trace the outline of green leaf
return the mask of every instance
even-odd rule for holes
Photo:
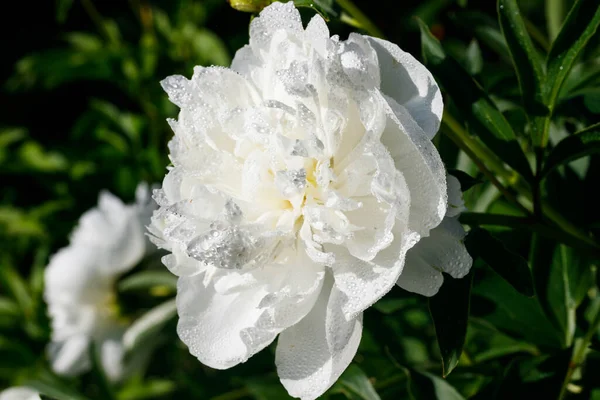
[[[464,69],[459,65],[457,61],[446,55],[440,43],[431,33],[423,22],[419,21],[421,32],[423,59],[426,65],[450,95],[463,116],[468,121],[470,131],[476,133],[486,145],[508,164],[527,179],[533,179],[533,175],[528,161],[516,138],[511,126],[500,111],[495,106],[478,83],[474,81]]]
[[[470,75],[475,75],[479,74],[482,70],[483,66],[483,59],[479,45],[477,40],[473,39],[469,44],[466,50],[465,54],[465,58],[467,69]]]
[[[145,340],[157,334],[164,326],[168,322],[174,318],[177,314],[175,298],[151,309],[135,321],[127,330],[123,336],[123,343],[126,350],[129,351],[143,344]]]
[[[472,187],[478,184],[483,183],[483,181],[475,178],[463,171],[456,169],[448,169],[447,172],[459,180],[461,187],[461,191],[464,192],[468,190]]]
[[[286,399],[292,399],[284,388],[279,380],[275,378],[271,379],[262,377],[253,376],[245,381],[246,388],[251,395],[257,400]],[[223,399],[226,396],[222,396]]]
[[[465,351],[469,354],[469,358],[476,364],[485,362],[504,357],[518,353],[538,354],[538,350],[536,346],[516,339],[506,334],[501,332],[493,325],[479,318],[471,318],[469,321],[469,328],[467,338],[467,344]]]
[[[348,399],[355,400],[380,400],[380,398],[366,374],[355,364],[351,364],[342,374],[331,391],[333,393],[340,392],[345,394]]]
[[[176,383],[170,380],[162,379],[147,379],[142,382],[132,382],[119,391],[117,398],[120,400],[137,400],[150,399],[158,397],[167,398],[165,397],[172,398],[172,393],[176,390],[177,386]]]
[[[444,274],[444,282],[438,293],[429,300],[429,309],[434,323],[438,345],[442,356],[443,376],[446,377],[458,364],[464,346],[468,323],[472,273],[461,279],[456,279]]]
[[[469,252],[474,258],[479,257],[489,266],[512,286],[515,290],[524,295],[530,297],[535,294],[533,283],[530,270],[526,260],[517,254],[507,249],[502,242],[491,235],[487,230],[478,227],[471,230],[468,234],[465,240],[465,244]]]
[[[0,260],[0,285],[10,293],[20,307],[21,312],[26,315],[31,315],[33,308],[33,302],[26,283],[11,263],[7,256],[3,256]]]
[[[565,5],[566,0],[546,0],[545,5],[547,28],[549,38],[553,41],[558,35],[564,19],[565,13],[566,3]]]
[[[33,141],[28,141],[21,146],[19,150],[19,155],[24,164],[33,169],[42,172],[56,172],[65,170],[68,166],[68,160],[61,154],[56,152],[44,150],[42,146],[38,143]]]
[[[72,388],[72,384],[70,385],[64,382],[59,378],[45,371],[38,375],[35,379],[28,380],[23,383],[23,386],[26,386],[36,390],[43,395],[45,395],[57,400],[89,400],[87,397],[79,393]]]
[[[297,7],[307,7],[312,9],[321,15],[325,21],[330,21],[330,19],[339,17],[339,12],[334,8],[335,4],[333,0],[294,0],[294,5]]]
[[[600,123],[590,126],[584,130],[567,137],[558,143],[551,151],[546,160],[542,176],[546,176],[557,167],[582,157],[596,153],[600,153]]]
[[[560,391],[562,384],[570,364],[572,349],[567,349],[548,355],[544,354],[536,357],[520,357],[513,360],[507,367],[502,380],[497,390],[495,399],[501,399],[522,398],[517,394],[526,393],[535,393],[534,398],[545,399],[555,399]]]
[[[583,253],[563,245],[558,245],[551,241],[535,237],[532,244],[531,259],[536,285],[536,289],[541,305],[557,327],[562,333],[563,344],[565,348],[572,344],[576,327],[576,310],[583,300],[594,281],[594,276],[591,259]]]
[[[69,11],[71,8],[73,4],[73,0],[56,0],[56,18],[57,22],[62,23],[66,21]]]
[[[411,382],[410,389],[413,395],[416,399],[431,400],[465,400],[465,398],[452,386],[445,380],[439,377],[424,371],[411,370]]]
[[[541,146],[543,133],[543,118],[550,112],[544,104],[542,90],[543,74],[541,61],[536,53],[517,4],[516,0],[498,0],[498,13],[500,26],[508,46],[519,82],[523,103],[532,127],[531,132],[533,145],[537,147]]]
[[[471,315],[484,319],[498,329],[516,339],[524,339],[530,343],[553,348],[562,348],[562,341],[558,331],[547,317],[536,298],[526,297],[515,291],[513,287],[493,271],[484,268],[477,271],[477,278],[472,287]],[[482,263],[478,259],[477,264]]]
[[[173,291],[177,288],[177,277],[169,272],[167,271],[142,271],[137,273],[136,273],[129,276],[120,281],[118,285],[118,290],[122,292],[141,290],[147,290],[151,291],[158,287]]]
[[[600,23],[600,8],[597,0],[577,0],[568,14],[560,32],[553,44],[546,61],[547,71],[547,76],[545,88],[546,102],[550,110],[554,110],[561,87],[577,58],[589,40],[595,33]]]

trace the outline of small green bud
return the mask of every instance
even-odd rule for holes
[[[257,13],[270,4],[275,0],[227,0],[231,6],[233,8],[240,11],[247,12]]]

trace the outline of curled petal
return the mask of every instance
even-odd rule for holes
[[[407,184],[410,189],[411,205],[409,220],[409,228],[424,236],[432,229],[439,224],[445,215],[447,206],[446,179],[446,173],[438,151],[405,109],[389,97],[387,110],[388,122],[381,138],[381,142],[385,145],[394,160],[397,169],[402,172]]]
[[[288,263],[277,265],[268,265],[246,273],[226,273],[216,270],[215,284],[206,281],[204,274],[180,278],[178,284],[177,307],[180,318],[177,329],[179,336],[197,358],[203,363],[213,368],[225,369],[245,361],[254,354],[270,344],[279,332],[303,318],[309,311],[316,300],[321,288],[324,273],[321,266],[314,264],[305,255],[304,258],[291,258]],[[257,275],[249,278],[243,275]]]
[[[398,285],[406,290],[428,296],[436,294],[443,281],[443,277],[440,271],[447,273],[454,278],[463,278],[469,271],[473,262],[464,245],[463,240],[466,234],[462,226],[456,218],[446,217],[439,226],[432,230],[429,237],[423,238],[408,252],[405,268],[398,280]]]
[[[345,300],[345,295],[337,290],[333,285],[331,277],[326,277],[326,281],[319,297],[310,313],[298,323],[281,333],[278,342],[276,352],[276,362],[278,374],[282,383],[291,395],[306,400],[316,399],[332,386],[353,359],[359,345],[362,332],[362,313],[348,322],[343,313],[341,307]]]
[[[38,392],[34,390],[27,387],[11,387],[0,392],[0,400],[42,400]]]
[[[410,54],[403,51],[395,44],[381,39],[365,36],[377,54],[381,78],[381,88],[383,92],[397,103],[405,107],[429,139],[433,139],[439,128],[443,111],[443,100],[439,88],[430,72]]]
[[[51,342],[48,347],[48,354],[52,368],[56,373],[67,376],[74,376],[79,374],[88,369],[90,365],[89,352],[90,339],[86,334],[81,334],[72,337],[63,342]]]

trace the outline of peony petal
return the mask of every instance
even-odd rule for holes
[[[203,281],[205,273],[193,276],[179,278],[177,296],[177,306],[179,318],[177,329],[180,338],[189,348],[190,353],[197,357],[205,365],[218,369],[226,369],[243,362],[266,346],[274,339],[278,332],[273,332],[263,337],[261,343],[245,343],[241,333],[246,329],[255,327],[262,311],[259,307],[260,302],[266,294],[264,288],[228,294],[218,294],[212,285],[205,286]]]
[[[41,398],[37,391],[34,390],[27,387],[11,387],[0,392],[0,400],[41,400]]]
[[[447,210],[446,217],[453,217],[458,216],[462,212],[466,210],[459,180],[455,177],[449,174],[447,176],[448,209]]]
[[[275,360],[279,377],[281,381],[291,396],[307,400],[315,399],[323,394],[327,389],[331,387],[353,359],[359,345],[362,332],[362,314],[347,322],[340,308],[345,301],[345,295],[337,290],[333,285],[332,277],[326,277],[326,282],[317,301],[309,314],[300,322],[281,333],[278,341]]]
[[[397,281],[397,285],[406,290],[426,296],[432,296],[437,293],[443,282],[443,274],[438,270],[433,268],[421,258],[409,252],[406,257],[405,265],[400,276]]]
[[[447,273],[454,278],[463,278],[469,271],[473,262],[464,245],[463,240],[466,234],[462,226],[456,218],[446,217],[441,224],[430,232],[430,236],[421,239],[407,254],[405,268],[397,282],[399,286],[409,291],[419,293],[426,296],[432,296],[437,293],[443,281],[443,277],[440,271]]]
[[[250,45],[255,52],[263,49],[266,50],[271,43],[273,35],[278,31],[282,30],[294,34],[299,34],[303,32],[303,28],[300,14],[293,3],[282,3],[276,2],[265,8],[261,12],[258,17],[253,19],[250,26]]]
[[[66,301],[93,302],[104,298],[111,283],[111,279],[100,274],[98,265],[105,259],[105,253],[96,249],[83,246],[70,246],[60,250],[50,258],[50,262],[44,272],[45,289],[44,298],[49,303]]]
[[[124,348],[122,338],[124,332],[123,328],[114,326],[98,341],[100,359],[103,370],[109,379],[114,382],[122,378],[124,373],[124,366],[123,362],[124,352]]]
[[[327,25],[324,20],[319,14],[315,14],[311,19],[308,24],[306,28],[305,33],[306,38],[310,43],[313,47],[313,48],[321,57],[326,58],[327,56],[327,44],[330,40],[330,34]]]
[[[365,36],[377,53],[381,77],[381,90],[388,96],[392,98],[399,104],[405,107],[430,140],[434,137],[439,128],[443,111],[443,100],[439,88],[430,72],[410,54],[403,51],[395,44],[381,39]]]
[[[72,337],[63,342],[51,342],[48,347],[48,354],[52,368],[57,374],[68,376],[78,375],[90,367],[89,352],[90,339],[87,335],[81,334]]]
[[[446,179],[446,173],[438,151],[430,140],[426,137],[421,129],[410,116],[404,107],[398,104],[392,98],[387,98],[389,106],[385,108],[388,116],[388,122],[381,138],[381,142],[385,145],[394,160],[397,169],[402,172],[410,190],[411,202],[409,228],[424,236],[432,229],[439,224],[445,215],[447,206]]]
[[[409,231],[398,222],[393,230],[394,240],[388,247],[380,251],[375,258],[369,261],[364,261],[344,253],[336,254],[336,264],[332,267],[336,288],[345,294],[345,301],[342,305],[342,310],[347,319],[352,319],[373,304],[392,289],[404,267],[404,262],[407,251],[413,246],[418,239],[418,235]]]

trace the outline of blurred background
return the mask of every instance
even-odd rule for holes
[[[98,194],[103,188],[130,202],[138,182],[161,183],[169,162],[166,145],[172,134],[165,118],[176,118],[178,111],[160,87],[159,81],[172,73],[190,77],[194,65],[229,65],[236,50],[247,43],[250,14],[234,10],[225,0],[50,0],[34,2],[13,2],[1,25],[0,117],[0,389],[31,379],[68,386],[91,398],[104,398],[94,372],[77,379],[62,380],[49,373],[43,350],[50,334],[42,297],[43,271],[50,255],[68,242],[69,233],[82,213],[96,204]],[[331,398],[372,399],[371,385],[381,398],[457,399],[466,398],[522,398],[555,393],[568,360],[561,351],[566,347],[553,323],[538,303],[515,292],[493,273],[483,271],[476,277],[466,351],[460,367],[443,381],[439,354],[426,300],[396,288],[365,315],[365,332],[355,363],[330,392]],[[448,0],[358,1],[354,2],[388,38],[420,59],[420,33],[413,17],[422,18],[446,49],[488,91],[514,127],[524,128],[526,117],[518,103],[519,90],[507,49],[498,27],[495,1]],[[117,399],[272,399],[287,398],[275,375],[273,347],[260,353],[246,363],[227,371],[215,371],[201,365],[177,339],[172,320],[160,334],[161,339],[145,369],[115,390]],[[596,72],[586,81],[573,82],[568,88],[568,101],[562,104],[564,115],[552,130],[553,141],[598,120],[600,101],[598,63],[600,38],[594,37],[586,52],[586,59]],[[543,0],[527,0],[519,3],[536,46],[545,51],[561,24],[551,20]],[[478,185],[465,194],[469,209],[513,214],[518,212],[488,183]],[[578,206],[564,207],[574,220],[598,219],[597,201],[583,189],[564,185],[559,190],[569,190],[569,202]],[[437,135],[436,143],[448,168],[458,168],[479,179],[477,167],[445,136]],[[128,301],[135,314],[174,296],[173,290],[147,290],[131,294]],[[529,232],[517,230],[495,232],[513,250],[528,255]],[[594,180],[588,172],[591,159],[572,164],[564,180]],[[354,28],[333,17],[329,24],[330,32],[345,38]],[[315,1],[341,17],[341,8],[333,1]],[[306,22],[316,13],[310,7],[301,9]],[[591,388],[579,393],[580,399],[592,396]],[[588,361],[598,369],[600,359],[592,357]],[[518,368],[509,368],[515,360],[525,360]],[[572,2],[561,1],[567,11]]]

